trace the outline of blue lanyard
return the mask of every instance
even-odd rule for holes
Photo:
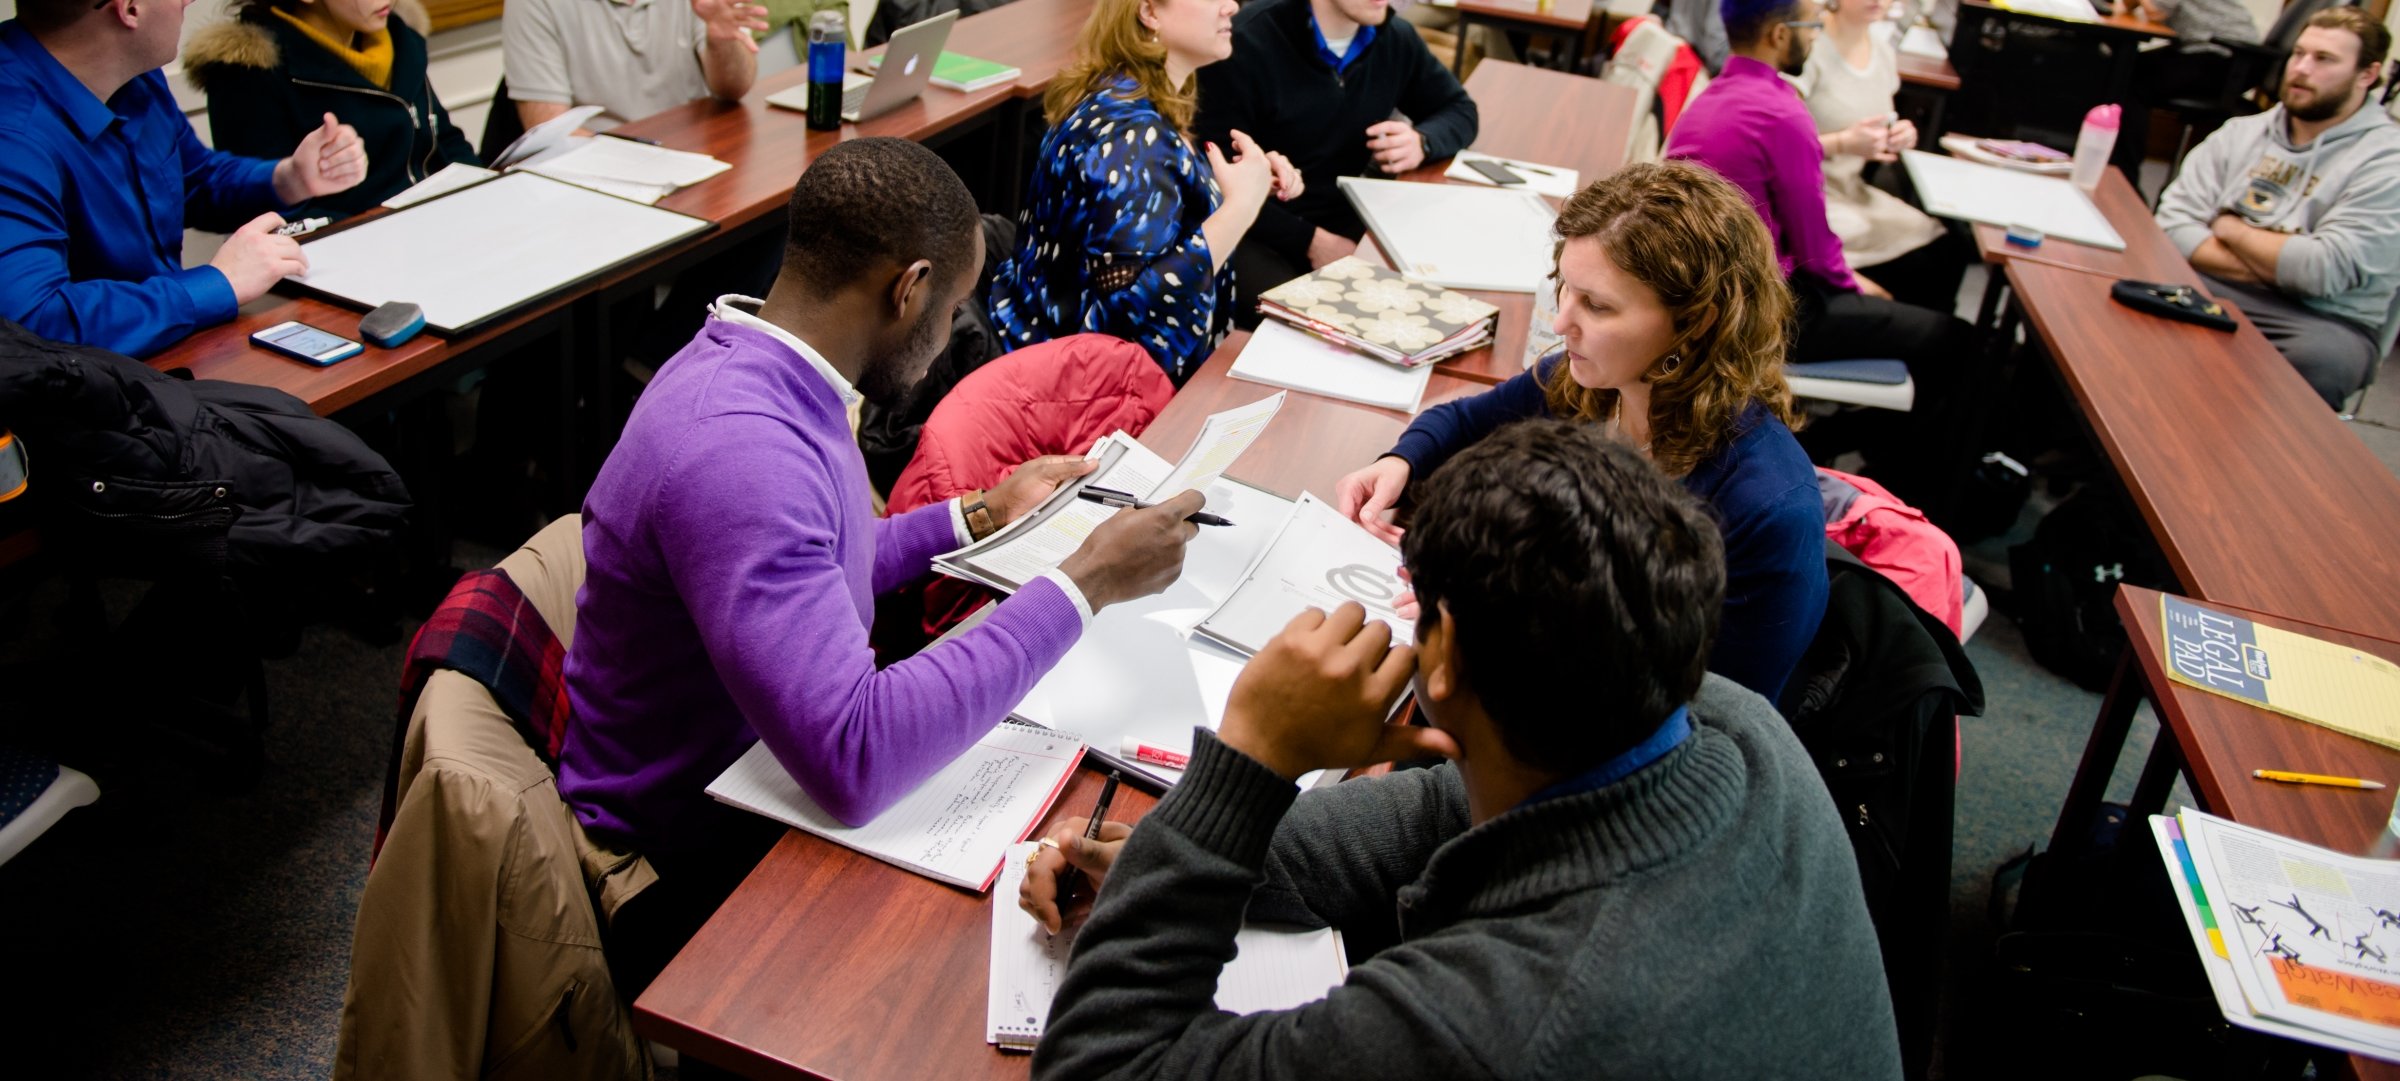
[[[1688,707],[1678,707],[1663,720],[1656,731],[1636,746],[1589,771],[1546,787],[1529,796],[1521,806],[1596,790],[1623,779],[1654,763],[1684,743],[1692,733]]]

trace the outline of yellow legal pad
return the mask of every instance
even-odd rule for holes
[[[2213,693],[2247,701],[2269,710],[2400,750],[2400,666],[2386,659],[2341,645],[2259,624],[2249,619],[2209,609],[2177,597],[2161,595],[2166,667],[2173,680]]]

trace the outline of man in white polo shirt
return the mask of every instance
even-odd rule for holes
[[[757,45],[752,32],[766,30],[763,7],[740,0],[511,0],[503,17],[504,62],[509,96],[528,128],[578,105],[602,105],[607,128],[707,96],[733,101],[748,91],[755,78]]]

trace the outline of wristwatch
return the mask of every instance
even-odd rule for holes
[[[981,540],[998,530],[1000,524],[987,504],[984,490],[973,490],[959,496],[960,510],[972,539]]]

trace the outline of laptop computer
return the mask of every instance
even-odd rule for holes
[[[954,9],[895,31],[885,51],[879,76],[870,76],[853,72],[845,73],[841,119],[853,123],[876,117],[917,99],[927,85],[958,13]],[[802,83],[767,97],[769,105],[805,112],[807,107],[808,84]]]

